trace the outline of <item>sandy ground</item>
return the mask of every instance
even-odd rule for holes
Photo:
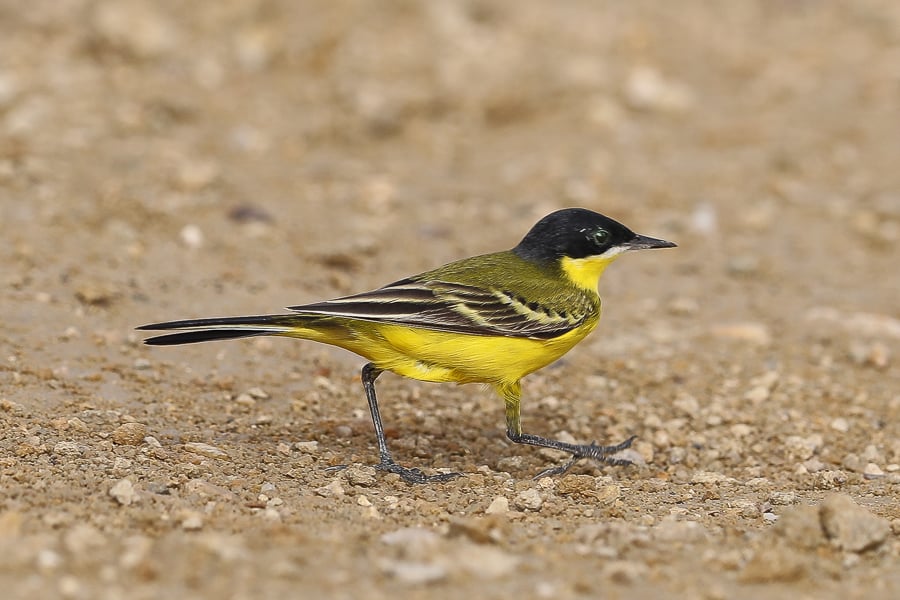
[[[890,0],[850,2],[313,2],[225,0],[205,3],[33,0],[0,2],[0,303],[0,583],[5,598],[513,597],[534,598],[900,598],[900,314],[897,301],[900,215],[900,4]],[[164,349],[143,347],[133,327],[165,318],[279,312],[281,307],[369,289],[462,256],[511,247],[540,216],[563,206],[584,206],[609,214],[643,233],[677,241],[679,249],[627,256],[610,269],[602,284],[605,313],[598,331],[560,362],[525,380],[524,425],[530,433],[614,443],[633,433],[642,465],[615,469],[582,462],[565,477],[531,479],[561,456],[506,442],[501,402],[477,386],[429,385],[386,375],[378,382],[390,441],[398,461],[434,472],[446,467],[465,474],[449,484],[414,486],[366,467],[378,458],[359,380],[360,358],[312,343],[265,339]]]

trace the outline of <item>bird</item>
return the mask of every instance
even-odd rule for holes
[[[608,465],[628,465],[632,462],[614,455],[630,447],[636,435],[614,445],[576,444],[523,432],[521,420],[522,378],[558,360],[596,328],[602,311],[598,283],[606,268],[623,254],[634,250],[676,247],[675,243],[638,234],[614,219],[585,208],[568,208],[555,211],[539,220],[513,249],[465,258],[366,292],[287,308],[290,313],[177,320],[139,326],[137,330],[177,331],[144,339],[144,345],[165,346],[260,336],[281,336],[331,344],[358,354],[367,361],[361,371],[361,380],[374,427],[379,456],[376,468],[414,484],[451,480],[461,474],[449,472],[426,475],[421,469],[399,465],[388,448],[375,389],[376,379],[385,371],[424,382],[481,383],[492,387],[504,402],[507,438],[515,443],[558,450],[571,455],[568,463],[542,471],[538,477],[563,473],[580,459],[589,458]]]

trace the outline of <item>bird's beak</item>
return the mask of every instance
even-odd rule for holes
[[[664,240],[636,234],[634,238],[622,245],[628,250],[652,249],[659,248],[667,248],[676,247],[675,243]]]

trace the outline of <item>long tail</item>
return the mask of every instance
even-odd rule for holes
[[[303,320],[302,316],[295,314],[267,315],[195,319],[174,321],[150,324],[137,327],[138,330],[189,330],[144,339],[144,344],[157,346],[187,344],[200,342],[233,339],[265,335],[284,335],[296,330],[299,321]]]

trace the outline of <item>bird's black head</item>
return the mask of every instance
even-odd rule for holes
[[[627,227],[616,221],[601,214],[582,208],[568,208],[551,213],[535,224],[513,251],[523,258],[543,263],[555,262],[564,257],[575,259],[606,255],[611,259],[621,252],[636,249],[675,247],[673,243],[636,234]]]

